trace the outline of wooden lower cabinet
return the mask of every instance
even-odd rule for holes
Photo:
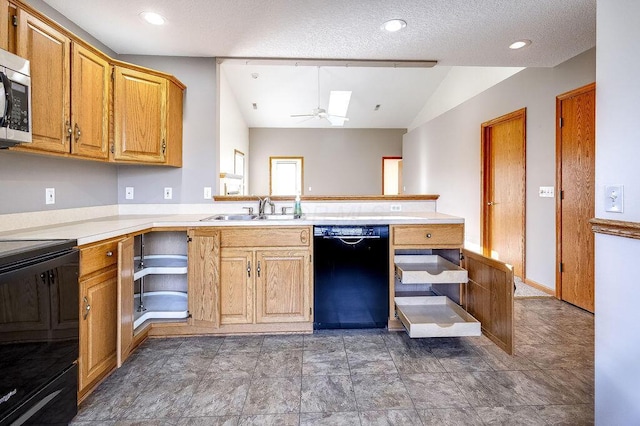
[[[391,225],[390,264],[390,312],[396,314],[389,319],[389,329],[405,329],[414,337],[443,337],[479,335],[480,331],[507,353],[512,354],[514,349],[513,328],[513,268],[501,262],[463,249],[464,224],[437,224],[433,225]],[[442,312],[447,306],[451,308],[444,317]],[[407,250],[411,250],[411,255],[403,255]]]
[[[308,250],[251,250],[223,249],[221,259],[220,292],[221,324],[236,324],[296,322],[305,322],[310,320],[310,270],[310,254]]]
[[[241,324],[259,324],[309,322],[311,318],[311,270],[310,229],[306,228],[253,228],[221,230],[220,270],[220,325]],[[283,239],[279,235],[284,235],[287,243],[291,247],[274,247],[269,244],[282,244]],[[258,246],[261,241],[265,246]]]
[[[116,330],[118,273],[117,268],[111,268],[91,278],[80,281],[80,328],[79,375],[79,394],[81,398],[95,384],[104,377],[116,366]]]

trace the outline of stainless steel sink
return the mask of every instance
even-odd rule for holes
[[[220,221],[235,220],[239,221],[246,220],[253,220],[258,218],[258,215],[252,214],[225,214],[221,215],[216,215],[205,218],[199,221]]]
[[[291,220],[295,219],[295,218],[293,214],[275,214],[273,215],[269,215],[259,216],[258,219],[261,220]]]
[[[236,221],[259,220],[291,220],[295,219],[294,214],[281,214],[265,215],[261,216],[254,214],[221,214],[208,217],[200,220],[201,221]]]

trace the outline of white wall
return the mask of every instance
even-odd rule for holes
[[[597,11],[597,30],[596,147],[596,217],[640,223],[640,173],[638,163],[640,156],[640,113],[638,109],[640,94],[640,81],[637,76],[640,65],[637,43],[640,33],[638,22],[640,3],[636,0],[599,1]],[[640,283],[632,268],[640,258],[640,240],[596,234],[595,320],[596,328],[595,351],[595,387],[596,425],[640,425],[640,318],[637,305],[640,298]],[[604,209],[604,184],[624,184],[624,214],[606,213]]]
[[[595,81],[595,48],[584,53],[554,68],[529,68],[518,73],[464,103],[407,133],[404,137],[403,148],[403,181],[407,194],[431,193],[440,195],[438,202],[438,211],[465,217],[466,241],[470,247],[478,247],[480,243],[480,133],[481,123],[522,108],[527,107],[527,148],[526,175],[527,185],[526,208],[526,278],[550,288],[555,288],[555,200],[551,198],[538,198],[538,186],[553,186],[555,182],[555,99],[557,95]]]
[[[382,194],[382,156],[402,156],[402,139],[405,129],[306,129],[250,128],[250,167],[251,171],[250,184],[252,194],[263,195],[269,193],[269,156],[304,156],[304,175],[303,179],[305,195],[371,195]]]
[[[234,150],[237,150],[245,154],[245,164],[249,164],[249,129],[242,115],[237,103],[235,94],[229,84],[226,74],[223,67],[218,67],[220,82],[219,86],[220,104],[219,108],[220,114],[220,123],[219,127],[220,133],[220,172],[234,173]],[[245,194],[250,194],[249,181],[249,167],[245,167]]]

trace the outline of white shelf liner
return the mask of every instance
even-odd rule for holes
[[[143,301],[146,311],[140,312],[136,311],[139,305],[140,294],[136,294],[134,298],[134,329],[146,321],[152,319],[183,319],[188,317],[188,298],[187,293],[171,291],[158,291],[156,292],[147,292],[144,294]]]

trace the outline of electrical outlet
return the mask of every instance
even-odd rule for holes
[[[134,188],[132,187],[126,187],[125,190],[125,199],[132,200],[130,199],[134,199]]]
[[[164,199],[172,199],[172,187],[165,187],[164,190]]]
[[[403,209],[402,208],[400,204],[392,204],[390,207],[390,211],[395,212],[399,212]]]
[[[212,197],[212,188],[210,187],[204,187],[204,199],[211,199]]]
[[[608,212],[623,213],[623,203],[624,199],[623,195],[623,185],[605,185],[605,211]]]
[[[555,194],[554,193],[554,187],[552,186],[540,186],[539,189],[539,197],[544,197],[553,198]]]
[[[55,188],[46,188],[45,191],[45,200],[46,204],[55,204]]]

